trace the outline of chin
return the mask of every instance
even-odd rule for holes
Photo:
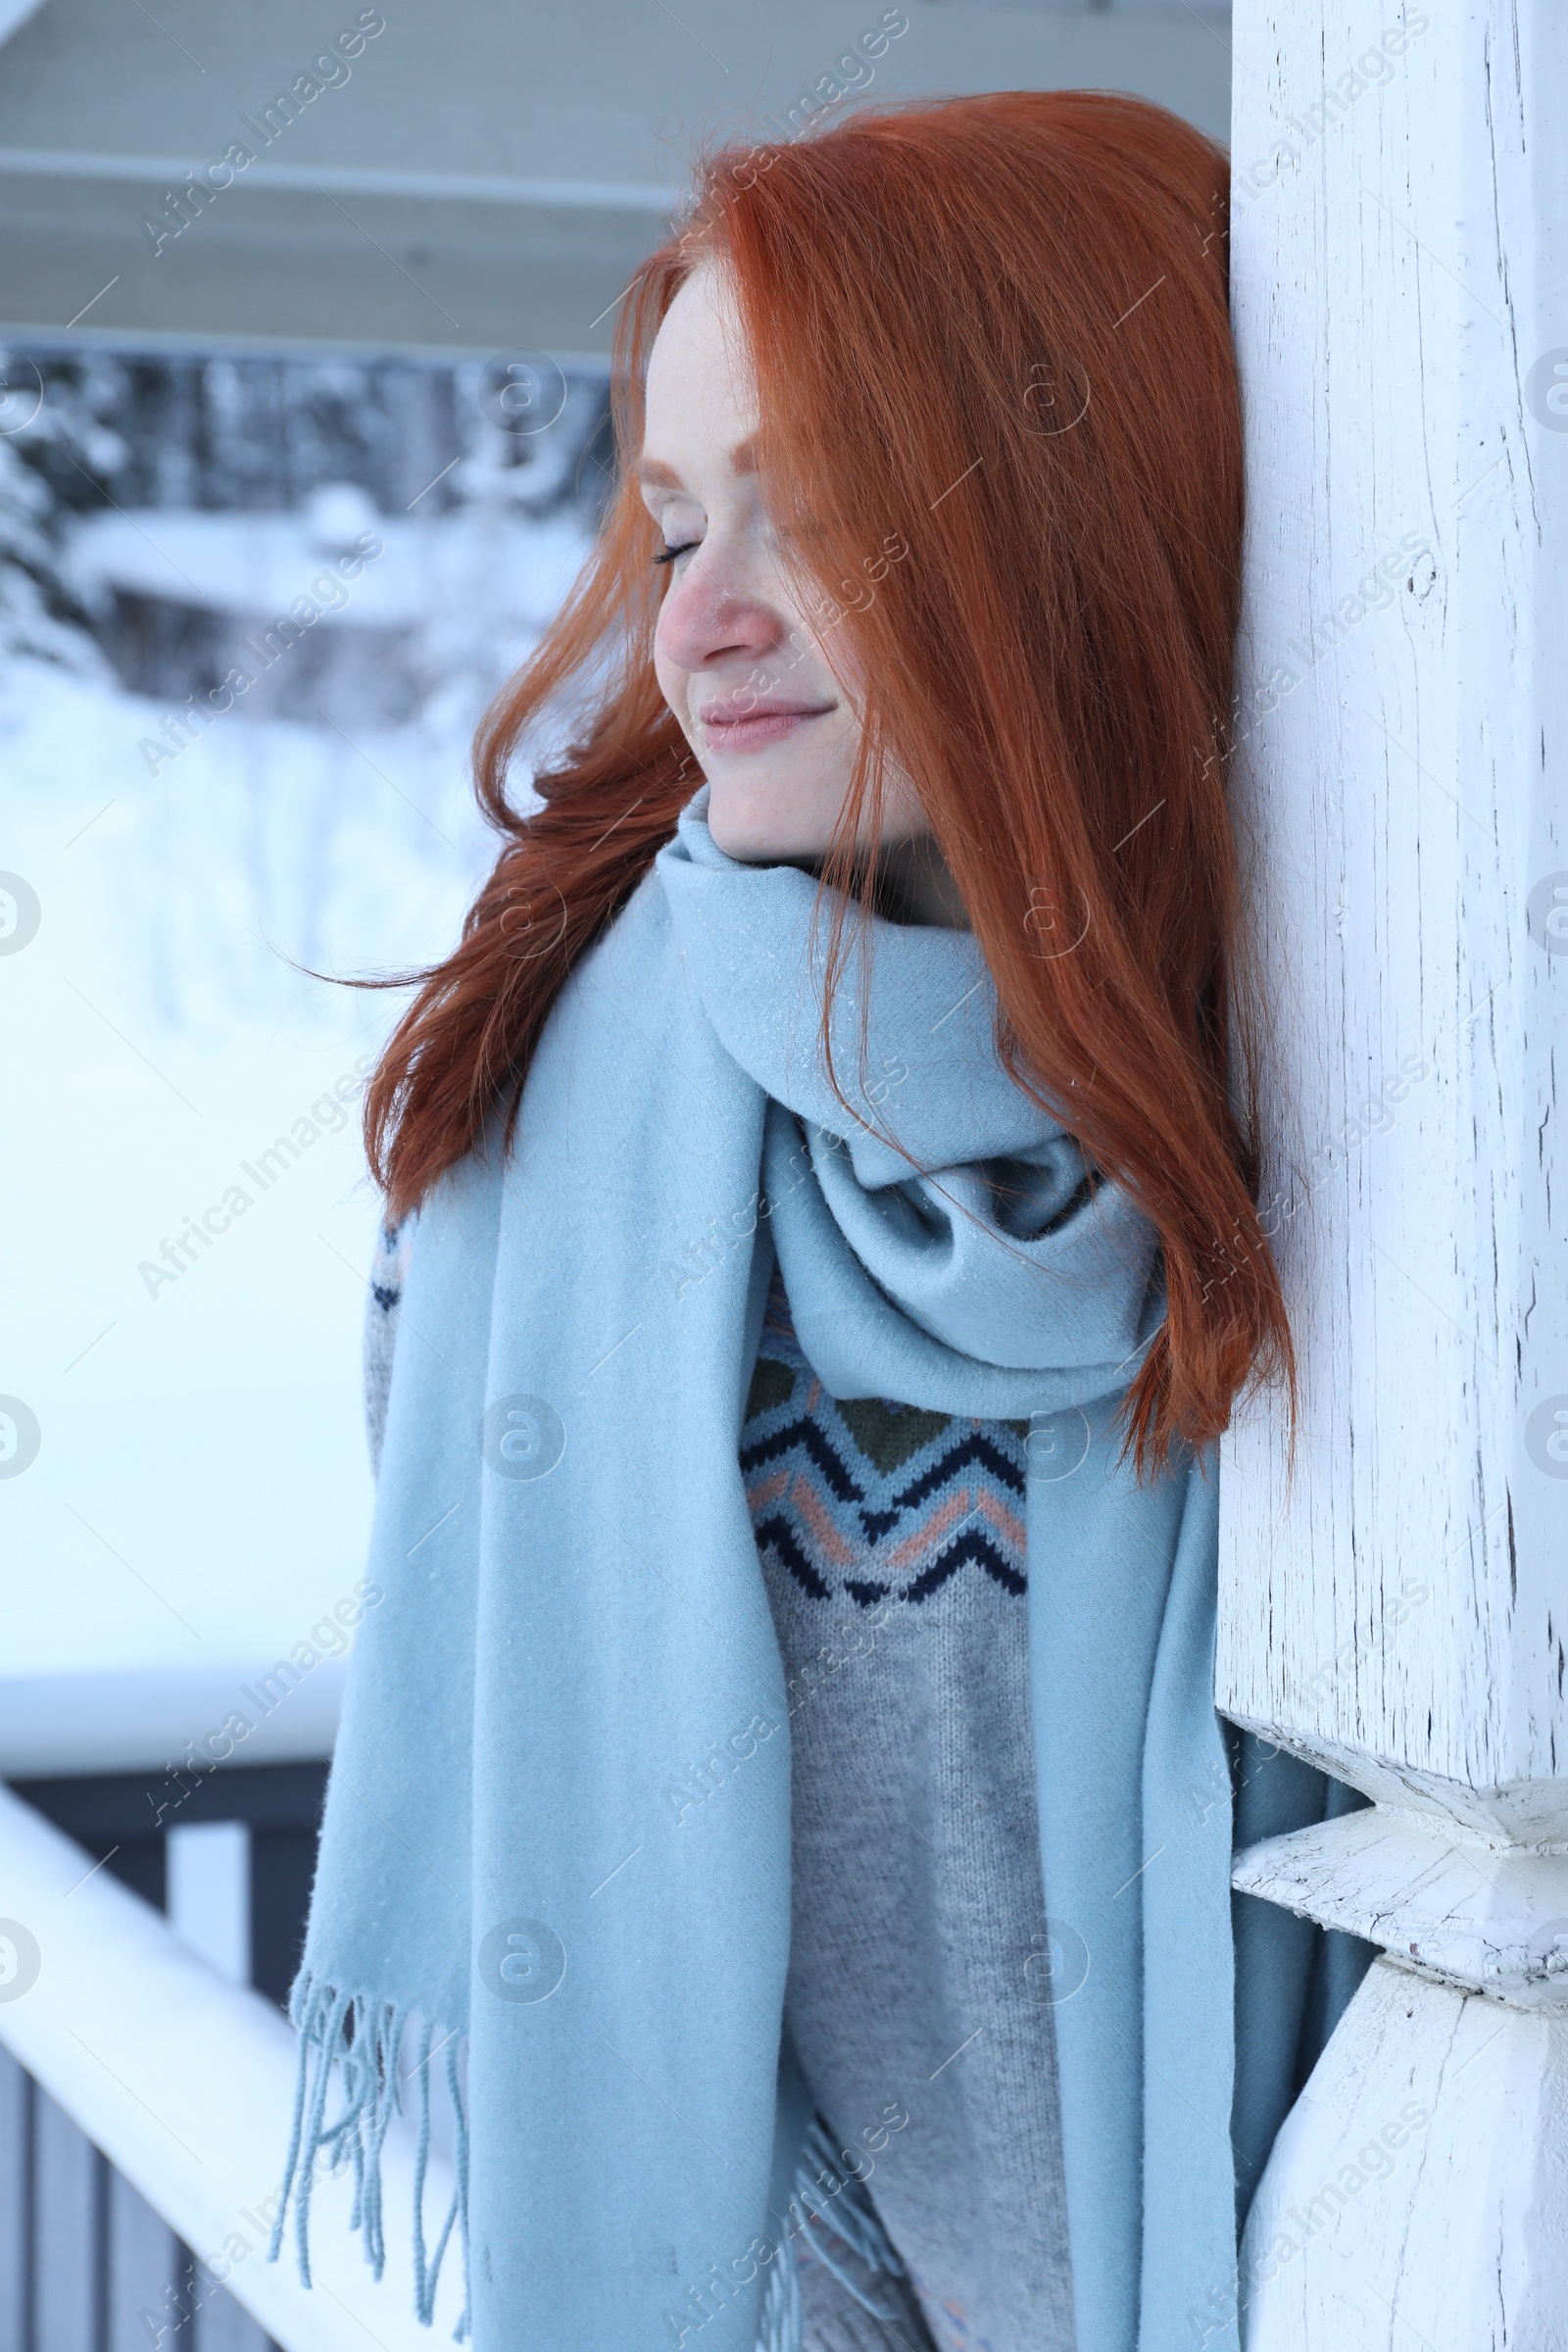
[[[708,822],[715,846],[727,856],[741,862],[768,863],[793,862],[820,858],[826,851],[832,828],[832,818],[818,819],[809,805],[802,808],[800,789],[761,778],[743,784],[710,775]]]

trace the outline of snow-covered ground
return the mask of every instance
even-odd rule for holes
[[[0,1674],[24,1677],[117,1667],[223,1669],[286,1653],[362,1576],[371,1494],[360,1415],[359,1345],[376,1202],[363,1169],[356,1092],[403,999],[325,985],[298,967],[350,975],[410,967],[446,950],[496,845],[475,814],[466,770],[467,733],[500,670],[521,656],[586,552],[575,512],[539,521],[468,508],[387,528],[384,566],[365,602],[412,615],[426,685],[419,720],[400,728],[306,724],[231,710],[168,761],[144,754],[172,708],[122,691],[106,669],[17,659],[0,681],[0,873],[22,876],[21,928],[8,931],[0,877],[0,1188],[6,1205],[0,1388],[37,1420],[37,1458],[9,1476],[0,1417]],[[174,560],[211,559],[227,582],[267,575],[233,604],[264,614],[291,566],[284,526],[246,517],[160,514],[95,520],[80,560],[109,564],[134,533],[162,536]]]

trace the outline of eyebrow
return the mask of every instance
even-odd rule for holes
[[[644,458],[639,463],[636,473],[637,480],[641,485],[678,490],[684,487],[676,470],[662,461]],[[760,460],[760,435],[752,434],[734,446],[727,454],[731,470],[738,475],[752,474],[758,470]]]

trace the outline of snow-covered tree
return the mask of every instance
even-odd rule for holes
[[[102,378],[102,368],[45,371],[25,353],[0,353],[0,658],[44,660],[79,675],[107,676],[107,666],[91,633],[88,615],[70,579],[65,551],[65,526],[72,511],[102,503],[108,482],[125,460],[125,444],[98,413],[111,388]]]

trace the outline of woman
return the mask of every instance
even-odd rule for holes
[[[376,2154],[400,2079],[442,2059],[461,2117],[459,2216],[480,2352],[641,2352],[655,2343],[1119,2352],[1219,2338],[1236,2318],[1236,2228],[1275,2132],[1348,1984],[1298,1921],[1229,1894],[1231,1846],[1321,1816],[1328,1783],[1223,1731],[1211,1705],[1218,1439],[1249,1383],[1292,1372],[1287,1317],[1256,1210],[1236,871],[1223,787],[1241,527],[1240,424],[1223,267],[1224,161],[1174,117],[1124,98],[1000,95],[858,118],[815,140],[719,157],[684,234],[644,267],[625,311],[616,379],[621,475],[596,556],[558,623],[480,730],[479,793],[507,845],[452,956],[424,979],[370,1086],[367,1139],[409,1267],[377,1274],[378,1360],[391,1362],[373,1549],[386,1599],[363,1631],[334,1768],[296,2015],[307,2064],[290,2169],[304,2259],[312,2157],[324,2136],[355,2151],[368,2252],[382,2259]],[[570,696],[578,733],[519,813],[507,791],[512,755]]]

